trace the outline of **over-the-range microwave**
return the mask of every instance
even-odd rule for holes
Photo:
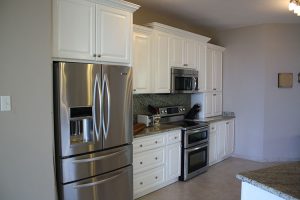
[[[190,68],[184,68],[172,67],[171,70],[171,93],[197,93],[198,91],[198,71],[194,69]]]

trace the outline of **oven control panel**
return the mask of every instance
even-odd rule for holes
[[[159,114],[162,116],[169,116],[176,115],[185,114],[186,112],[186,108],[183,106],[174,106],[172,107],[167,107],[159,108],[158,111],[159,109]]]

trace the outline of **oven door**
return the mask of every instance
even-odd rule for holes
[[[180,180],[187,180],[198,175],[199,174],[204,172],[207,171],[208,165],[208,143],[200,145],[190,148],[184,150],[183,167],[182,165],[183,172],[181,175]]]
[[[208,128],[201,128],[197,129],[187,130],[184,134],[184,148],[187,148],[192,147],[196,145],[202,144],[208,142],[208,138],[209,136],[208,132]]]
[[[183,75],[173,74],[171,82],[171,92],[174,93],[194,93],[198,91],[198,78],[197,76],[189,75]]]

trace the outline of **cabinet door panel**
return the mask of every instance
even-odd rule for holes
[[[186,58],[185,65],[186,63],[188,68],[192,68],[196,69],[198,65],[197,59],[198,51],[198,42],[193,40],[187,40],[186,43]]]
[[[214,94],[213,95],[213,100],[212,98],[213,106],[213,116],[223,115],[222,114],[222,93],[216,93]]]
[[[207,86],[206,84],[207,80],[206,73],[206,46],[203,44],[199,44],[198,49],[198,65],[197,69],[199,73],[199,78],[198,83],[199,81],[199,85],[198,87],[200,91],[205,91]]]
[[[170,66],[173,67],[182,67],[184,66],[185,48],[184,50],[185,41],[183,38],[177,37],[172,37],[170,40]]]
[[[135,94],[144,93],[150,93],[151,91],[151,35],[147,35],[142,33],[134,33],[133,41],[134,43],[133,52],[133,86],[134,92]]]
[[[167,148],[167,169],[166,168],[167,176],[167,180],[170,180],[176,178],[180,176],[181,164],[181,144],[179,143],[174,143],[176,144],[168,145]]]
[[[213,50],[209,48],[207,48],[206,63],[206,90],[208,91],[212,91],[213,87]]]
[[[231,120],[226,122],[226,155],[231,155],[229,154],[233,153],[234,149],[234,120]]]
[[[93,56],[95,52],[95,4],[90,2],[85,1],[73,0],[62,0],[56,2],[54,9],[54,30],[53,34],[54,38],[54,42],[53,51],[54,57],[71,58],[79,59],[96,60]]]
[[[157,33],[155,37],[156,43],[154,50],[153,48],[153,53],[155,53],[155,62],[154,62],[156,67],[155,72],[154,83],[155,81],[155,88],[154,93],[170,93],[170,70],[169,55],[170,39],[169,35],[161,33]]]
[[[209,146],[209,165],[210,165],[214,164],[217,160],[216,154],[217,148],[217,135],[216,131],[210,131]]]
[[[211,93],[205,93],[203,97],[204,99],[204,103],[205,107],[203,108],[204,110],[204,117],[209,117],[213,116],[213,100],[212,96],[213,97]]]
[[[101,61],[113,62],[130,63],[130,46],[132,41],[131,36],[132,31],[131,30],[132,27],[131,24],[132,21],[130,13],[124,11],[111,8],[101,5],[97,5],[97,11],[96,32],[97,34],[96,41],[97,59]]]
[[[225,151],[226,135],[226,124],[223,122],[219,122],[217,125],[217,160],[222,160],[225,155]]]
[[[213,54],[213,90],[220,91],[222,91],[222,52],[218,51],[214,51]]]

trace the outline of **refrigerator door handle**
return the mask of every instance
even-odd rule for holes
[[[102,125],[103,129],[103,132],[105,139],[107,138],[110,126],[110,122],[111,108],[111,99],[110,90],[109,81],[107,75],[108,74],[104,74],[102,88],[102,93],[103,93],[102,97],[104,97],[104,94],[106,91],[107,95],[107,121],[106,126],[104,122],[105,118],[104,120],[104,114],[102,119],[103,127]],[[105,90],[104,88],[105,86]]]
[[[100,115],[99,125],[97,128],[97,121],[96,112],[97,114],[96,105],[96,92],[98,91],[99,100],[100,110],[101,113],[101,101],[102,101],[100,97],[101,91],[101,89],[98,74],[96,74],[95,79],[93,91],[93,98],[92,113],[93,121],[93,125],[96,135],[97,141],[99,141],[100,137],[100,133],[99,133],[101,126],[102,119],[101,118],[102,116]],[[98,90],[95,89],[98,87]]]
[[[101,160],[109,158],[117,155],[122,154],[122,153],[127,151],[127,149],[122,150],[117,152],[114,152],[108,155],[100,156],[98,157],[85,159],[77,160],[72,161],[72,163],[76,164],[90,162]]]
[[[122,174],[128,171],[125,170],[121,172],[119,172],[115,175],[111,177],[98,181],[85,184],[82,184],[73,186],[74,189],[79,189],[88,187],[92,187],[96,185],[101,184],[114,179],[121,175]]]

